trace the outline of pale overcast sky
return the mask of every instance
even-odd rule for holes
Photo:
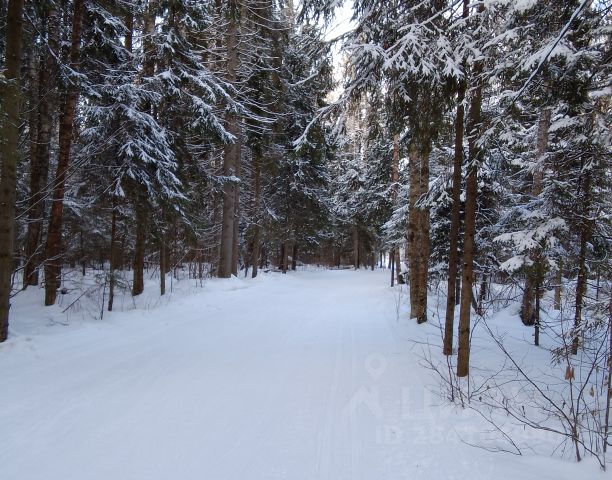
[[[326,40],[330,40],[346,32],[351,29],[351,25],[350,20],[352,16],[352,10],[353,4],[352,0],[346,0],[343,6],[336,10],[336,19],[331,23],[325,36]]]

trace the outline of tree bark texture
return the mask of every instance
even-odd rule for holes
[[[54,183],[52,203],[45,253],[46,258],[45,267],[45,305],[52,305],[56,302],[57,290],[60,283],[62,256],[62,229],[64,198],[66,182],[69,166],[75,116],[79,93],[79,88],[73,81],[68,87],[63,103],[60,116],[59,137],[59,150],[57,168]],[[84,0],[75,0],[74,6],[70,53],[70,66],[73,71],[79,70],[81,36],[84,11]]]
[[[144,289],[144,262],[146,241],[147,225],[147,216],[144,207],[137,207],[135,212],[136,222],[135,228],[136,232],[133,265],[133,274],[132,295],[135,296],[140,295]]]
[[[473,293],[474,274],[473,270],[474,266],[475,243],[474,239],[477,210],[477,187],[478,169],[481,153],[477,143],[480,131],[482,100],[482,86],[478,83],[475,88],[470,104],[468,132],[469,160],[466,187],[465,218],[465,225],[462,266],[462,277],[459,330],[457,369],[457,377],[469,376],[471,306]],[[482,73],[483,67],[482,60],[475,63],[473,74],[476,82],[481,82],[479,78]]]
[[[111,215],[111,229],[110,250],[109,283],[109,294],[107,310],[111,312],[113,308],[115,290],[116,280],[115,276],[117,268],[117,257],[118,253],[116,244],[117,240],[117,209],[115,199],[113,202],[113,207]]]
[[[457,97],[457,109],[455,123],[455,137],[452,182],[452,200],[451,223],[449,235],[449,256],[447,290],[447,299],[445,315],[445,325],[443,345],[443,353],[450,356],[453,352],[454,321],[455,309],[457,302],[456,289],[458,277],[459,255],[458,249],[461,218],[460,213],[461,177],[463,161],[463,153],[465,105],[466,79],[464,78],[459,81]],[[463,13],[464,20],[469,14],[469,0],[464,0]]]
[[[562,278],[563,270],[563,262],[561,259],[559,262],[557,271],[555,277],[554,300],[554,310],[561,310],[562,283],[563,277]]]
[[[160,294],[161,296],[165,295],[166,289],[166,282],[167,260],[167,256],[165,236],[165,232],[162,230],[160,234],[159,261],[160,283]]]
[[[588,252],[588,245],[591,239],[591,223],[589,218],[590,214],[591,190],[591,172],[586,170],[582,184],[583,191],[582,206],[582,218],[580,236],[580,246],[578,260],[578,273],[576,281],[575,298],[574,332],[572,342],[572,354],[577,355],[580,344],[582,320],[582,313],[584,305],[584,299],[587,289],[587,284],[588,276],[586,260]]]
[[[49,51],[42,49],[39,62],[37,123],[36,134],[37,132],[36,146],[30,159],[29,199],[28,208],[28,224],[25,245],[25,261],[23,279],[24,287],[38,285],[39,281],[39,269],[43,254],[43,235],[44,203],[49,172],[50,152],[53,123],[53,117],[52,112],[56,109],[55,94],[55,78],[57,73],[56,58],[59,51],[59,17],[57,9],[52,2],[47,2],[46,13],[43,18],[43,23],[47,33],[47,40]]]
[[[144,264],[148,218],[147,211],[148,207],[146,195],[143,191],[144,189],[142,185],[136,183],[133,185],[132,200],[135,217],[135,242],[133,262],[133,272],[132,295],[135,296],[140,295],[144,290]],[[155,50],[153,39],[155,28],[155,12],[157,5],[157,0],[149,0],[144,14],[143,25],[143,77],[152,77],[155,72],[155,60],[154,56]],[[152,105],[145,105],[143,109],[150,111]],[[132,40],[129,34],[125,40],[126,44]]]
[[[256,277],[258,273],[259,259],[260,255],[261,231],[260,225],[261,219],[261,149],[254,149],[253,156],[253,180],[254,204],[253,208],[254,212],[254,229],[252,255],[251,261],[252,269],[252,278]]]
[[[352,231],[352,243],[353,265],[356,270],[359,268],[359,232],[356,226],[353,226]]]
[[[224,146],[223,173],[225,180],[223,191],[223,205],[221,239],[218,273],[219,278],[230,278],[233,268],[234,225],[236,212],[236,195],[237,185],[233,178],[237,172],[238,163],[240,159],[240,148],[238,140],[239,128],[239,120],[236,112],[228,111],[226,118],[226,130],[235,137],[235,142]],[[237,0],[228,0],[228,21],[226,41],[227,45],[227,79],[229,83],[235,84],[237,76],[238,62],[238,41],[237,36],[239,7]]]
[[[0,342],[5,341],[8,335],[9,314],[12,277],[15,224],[16,182],[16,173],[19,154],[18,148],[19,126],[21,49],[22,45],[22,24],[23,0],[9,0],[7,8],[5,43],[5,64],[4,75],[6,80],[0,88],[0,155],[1,159],[0,174]]]
[[[295,240],[293,244],[292,256],[291,269],[294,271],[298,270],[297,269],[297,262],[298,248],[298,244]]]
[[[520,313],[520,317],[524,325],[539,325],[539,310],[535,308],[536,297],[540,292],[540,285],[543,280],[543,269],[544,267],[541,256],[541,248],[537,247],[532,254],[534,264],[527,269],[527,271]],[[539,117],[536,144],[536,165],[533,174],[533,178],[532,195],[534,198],[540,195],[542,191],[543,171],[543,161],[548,145],[549,130],[551,119],[551,111],[548,109],[543,109]]]
[[[397,204],[398,191],[399,173],[399,158],[400,154],[399,149],[399,134],[395,134],[393,138],[393,152],[391,174],[391,184],[392,182],[391,195],[392,204],[395,208]],[[391,286],[393,286],[394,279],[399,285],[401,272],[400,263],[401,261],[399,244],[392,249],[392,258],[389,260],[394,263],[395,268],[393,268],[395,276],[392,280]]]
[[[240,184],[236,183],[234,187],[234,219],[233,226],[232,249],[232,274],[237,276],[238,272],[238,269],[240,253],[239,249],[240,243],[239,239],[240,231],[239,233],[240,221]],[[241,157],[242,143],[240,139],[237,140],[238,146],[238,151],[236,154],[236,176],[240,179],[241,173]]]
[[[427,295],[429,248],[429,209],[418,205],[419,200],[427,193],[429,178],[429,147],[425,145],[419,145],[412,143],[409,148],[410,176],[408,243],[409,279],[410,299],[410,317],[416,319],[419,324],[427,321]]]

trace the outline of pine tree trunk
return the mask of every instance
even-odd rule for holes
[[[42,68],[37,65],[37,57],[35,50],[30,52],[28,63],[28,80],[29,88],[27,93],[29,101],[28,108],[29,112],[28,117],[28,133],[30,176],[30,187],[36,174],[36,169],[38,134],[38,110],[37,106],[41,103],[39,100],[39,73],[46,72],[46,68],[44,68],[44,62],[41,58],[40,64]],[[37,286],[38,282],[37,271],[34,266],[35,265],[34,256],[38,254],[37,247],[39,245],[40,235],[32,235],[31,228],[31,223],[33,219],[32,209],[35,204],[33,201],[34,195],[41,189],[38,187],[34,194],[31,187],[29,194],[28,217],[28,230],[26,237],[24,248],[24,256],[25,254],[23,273],[23,290],[31,283]],[[45,26],[45,15],[41,15],[41,28],[44,32]],[[34,244],[33,238],[36,239]]]
[[[117,226],[118,208],[117,203],[118,199],[113,195],[112,202],[111,229],[109,271],[109,296],[107,309],[110,313],[113,309],[116,281],[116,271],[121,267],[121,260],[123,253],[123,244],[121,247],[121,255],[118,249]],[[126,15],[125,22],[127,29],[124,41],[125,48],[130,52],[132,51],[132,41],[133,19],[132,15]],[[82,241],[82,230],[81,233],[81,250],[83,250]]]
[[[117,215],[116,200],[113,198],[113,206],[111,218],[111,229],[110,250],[109,283],[109,294],[107,311],[112,312],[113,306],[116,280],[115,278],[115,274],[117,266],[117,256],[116,245],[117,229],[116,225],[117,221]]]
[[[46,258],[45,269],[45,305],[49,306],[55,303],[61,275],[62,249],[62,227],[64,196],[70,158],[72,140],[76,110],[79,94],[78,86],[73,83],[68,88],[61,111],[59,131],[59,152],[53,192],[52,204],[45,253]],[[84,0],[75,0],[74,5],[70,55],[70,65],[72,70],[78,71],[79,67],[81,35],[84,11]]]
[[[147,222],[146,213],[142,207],[137,207],[135,212],[136,220],[136,226],[135,224],[136,233],[133,266],[133,276],[132,295],[135,296],[140,295],[144,289],[144,263]]]
[[[459,247],[460,215],[461,173],[463,161],[464,122],[465,110],[464,104],[466,87],[466,82],[463,78],[459,83],[457,98],[457,110],[455,122],[455,139],[452,184],[452,202],[451,223],[449,235],[449,258],[448,271],[447,294],[443,351],[444,355],[451,355],[453,351],[454,321],[455,309],[458,298],[456,294],[457,287],[459,258],[458,245]],[[467,18],[468,12],[469,0],[464,0],[463,18]]]
[[[561,259],[558,265],[558,269],[556,273],[555,279],[554,298],[554,310],[560,310],[561,308],[562,281],[563,279],[562,275],[563,271],[563,263]]]
[[[430,230],[429,207],[421,207],[419,210],[419,243],[418,248],[419,254],[418,258],[419,266],[418,295],[418,312],[416,318],[419,324],[427,321],[428,293],[428,275],[430,248],[429,238]],[[429,145],[424,145],[420,154],[420,195],[423,196],[427,194],[429,186]]]
[[[239,131],[239,122],[236,113],[229,111],[226,116],[226,130],[235,137],[235,142],[224,147],[223,173],[226,178],[223,190],[223,204],[222,227],[218,276],[222,278],[230,278],[233,269],[234,235],[234,226],[236,211],[236,182],[227,180],[236,175],[239,161],[240,151],[238,139]],[[227,79],[230,84],[235,84],[237,76],[238,62],[238,51],[237,28],[239,8],[237,0],[228,0],[227,10],[228,14],[227,39]]]
[[[37,157],[38,118],[39,92],[39,73],[45,71],[43,59],[38,59],[35,50],[29,52],[28,57],[27,77],[28,87],[27,95],[28,99],[28,146],[30,169],[31,173],[33,163]],[[42,28],[44,29],[44,14],[41,19]]]
[[[25,290],[28,285],[38,285],[37,257],[39,253],[38,248],[40,244],[40,228],[35,228],[43,224],[38,222],[33,210],[39,204],[36,200],[41,189],[40,174],[36,164],[38,157],[38,146],[39,108],[35,107],[44,103],[39,100],[39,80],[43,80],[43,72],[47,71],[42,60],[37,73],[36,55],[31,54],[29,60],[28,75],[29,89],[28,93],[29,101],[28,129],[30,186],[28,204],[28,220],[26,238],[24,244],[24,248],[23,289]],[[42,218],[42,211],[38,214]],[[42,23],[44,29],[44,17]]]
[[[470,106],[468,133],[469,155],[469,161],[466,185],[465,220],[465,228],[463,252],[462,282],[459,327],[458,355],[457,364],[457,377],[464,377],[469,374],[471,306],[474,276],[473,270],[474,262],[475,240],[474,242],[477,205],[477,192],[478,164],[480,160],[481,153],[477,144],[480,130],[482,99],[482,86],[478,84],[475,88]],[[478,83],[483,69],[483,61],[477,61],[474,67],[473,76]],[[483,9],[481,4],[479,11]]]
[[[240,185],[236,184],[234,188],[234,194],[235,198],[234,203],[234,207],[235,211],[233,228],[232,249],[232,274],[237,276],[238,272],[239,256],[239,250],[240,244],[239,239],[240,213]],[[241,158],[242,142],[238,139],[238,149],[236,161],[236,176],[240,179],[241,171]]]
[[[535,322],[534,304],[535,294],[535,280],[533,275],[527,275],[524,288],[520,312],[520,316],[522,323],[526,326],[533,326]]]
[[[356,226],[353,226],[352,231],[352,245],[353,261],[353,265],[355,269],[359,269],[359,234],[358,230]]]
[[[286,275],[288,268],[288,260],[289,244],[289,240],[285,240],[282,247],[282,273]]]
[[[165,232],[162,230],[160,234],[159,262],[160,280],[160,294],[161,296],[165,295],[166,289],[166,272],[167,268],[166,261],[166,253],[165,236]]]
[[[421,253],[418,251],[420,224],[420,218],[416,205],[420,195],[420,183],[419,179],[420,169],[418,156],[418,152],[415,145],[411,144],[409,148],[410,189],[409,198],[408,239],[408,249],[407,254],[408,258],[409,274],[410,310],[410,318],[417,318],[418,314],[418,283],[420,279],[418,255]]]
[[[197,276],[198,275],[197,279],[202,280],[203,278],[203,256],[202,249],[198,244],[197,246],[198,250],[197,254],[198,270]]]
[[[143,191],[145,187],[135,182],[132,186],[132,201],[135,217],[135,241],[133,263],[133,272],[132,295],[135,296],[142,294],[144,290],[144,263],[146,244],[147,226],[148,220],[146,195]],[[155,11],[157,7],[157,0],[149,0],[143,15],[143,36],[142,40],[143,54],[143,61],[142,72],[144,77],[152,77],[155,72],[155,46],[152,38],[155,31]],[[151,104],[146,104],[143,109],[149,113],[151,110]],[[131,35],[128,35],[125,40],[126,43],[132,40]]]
[[[400,250],[399,246],[393,250],[393,253],[394,257],[393,261],[396,266],[395,271],[396,280],[398,284],[405,284],[405,280],[402,278],[401,263],[401,259]]]
[[[79,232],[80,255],[81,269],[83,278],[86,274],[86,264],[84,246],[84,240],[82,227]]]
[[[43,227],[45,187],[48,182],[52,128],[52,113],[55,109],[55,77],[57,73],[56,60],[59,50],[59,19],[58,12],[53,2],[48,2],[44,8],[48,8],[43,18],[47,35],[48,47],[51,53],[45,50],[40,56],[38,82],[37,135],[35,152],[30,161],[30,175],[28,217],[28,225],[25,244],[25,255],[26,259],[23,278],[24,288],[28,285],[39,285],[39,269],[44,248],[43,241]]]
[[[577,354],[579,348],[581,335],[580,330],[582,323],[582,313],[584,305],[584,299],[587,289],[587,270],[586,259],[588,251],[588,246],[591,236],[591,227],[589,218],[590,206],[590,198],[591,176],[590,171],[585,171],[584,176],[583,189],[582,222],[580,236],[580,246],[578,260],[578,271],[575,294],[575,304],[574,333],[572,343],[572,354]]]
[[[393,138],[393,154],[391,174],[391,180],[392,184],[391,195],[392,206],[395,208],[397,205],[398,188],[399,174],[399,158],[400,154],[399,149],[399,134],[395,134]],[[401,262],[399,245],[391,251],[394,258],[390,258],[390,262],[394,262],[395,268],[393,268],[397,283],[400,284],[400,280],[401,270],[400,266]],[[391,286],[393,286],[394,279],[392,278]]]
[[[391,271],[391,287],[395,286],[394,285],[395,277],[395,255],[394,250],[391,250],[389,257],[389,263]]]
[[[541,276],[539,276],[535,287],[535,310],[536,312],[534,334],[534,345],[539,347],[540,343],[540,311],[541,289]]]
[[[216,228],[222,225],[222,201],[223,193],[216,190],[212,192],[212,207],[213,217],[212,221],[215,226],[212,237],[212,247],[208,250],[209,254],[210,272],[211,277],[216,274],[219,277],[219,261],[221,254],[221,228]],[[221,20],[223,17],[223,5],[221,0],[215,0],[215,11],[216,17],[219,21],[214,30],[215,42],[215,52],[222,52],[223,48],[223,39],[225,35],[223,29],[225,24]],[[223,174],[223,153],[213,152],[212,165],[214,174],[220,176]],[[222,54],[218,54],[214,65],[219,72],[226,70],[226,60]]]
[[[254,230],[252,254],[251,262],[252,268],[252,278],[256,277],[258,273],[258,268],[260,253],[260,249],[261,235],[260,231],[261,213],[261,186],[260,182],[261,168],[261,151],[258,149],[254,149],[253,156],[253,181],[254,203],[254,216],[255,223]]]
[[[15,229],[16,175],[19,153],[18,149],[20,96],[20,67],[21,61],[23,0],[9,0],[7,8],[5,42],[4,82],[0,85],[0,136],[2,140],[0,144],[0,157],[1,161],[0,174],[0,342],[5,341],[8,335],[9,315]]]
[[[527,271],[520,315],[523,324],[528,326],[535,325],[539,316],[539,311],[533,307],[536,302],[535,296],[540,290],[537,285],[540,281],[541,272],[543,268],[540,247],[533,252],[534,263]],[[533,182],[532,193],[533,197],[539,196],[542,190],[543,170],[542,160],[548,147],[548,142],[549,130],[551,119],[551,113],[550,109],[543,109],[539,118],[536,144],[536,160],[537,164],[533,174]]]
[[[251,261],[252,267],[252,278],[256,277],[258,273],[258,269],[260,258],[260,246],[261,240],[260,227],[257,223],[254,228],[254,233],[252,255]]]

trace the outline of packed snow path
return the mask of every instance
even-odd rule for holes
[[[17,318],[10,341],[0,347],[0,479],[83,480],[109,479],[176,480],[364,479],[535,478],[577,478],[573,465],[540,458],[524,458],[486,452],[464,445],[458,436],[478,442],[472,416],[432,406],[439,401],[427,391],[432,382],[430,373],[419,366],[414,344],[404,338],[414,326],[407,318],[398,318],[396,308],[397,292],[387,287],[388,271],[316,271],[285,275],[271,274],[255,280],[210,281],[203,289],[156,308],[109,315],[105,319],[66,326],[56,325],[34,335],[24,334]]]

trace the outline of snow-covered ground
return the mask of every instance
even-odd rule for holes
[[[435,375],[421,366],[424,342],[437,337],[435,321],[420,327],[408,319],[404,308],[397,314],[398,289],[388,288],[388,271],[328,271],[314,270],[283,275],[272,273],[253,280],[210,280],[200,289],[183,280],[169,302],[156,300],[155,285],[148,285],[148,297],[130,311],[114,312],[97,321],[84,312],[66,317],[60,307],[42,308],[40,292],[31,289],[15,298],[10,340],[0,346],[0,479],[82,480],[297,479],[359,480],[406,479],[567,479],[608,478],[593,461],[575,463],[529,452],[522,456],[487,451],[467,444],[490,445],[488,426],[474,411],[447,406],[432,392],[437,390]],[[486,349],[474,348],[475,362],[483,362]],[[538,437],[536,444],[549,441]]]

